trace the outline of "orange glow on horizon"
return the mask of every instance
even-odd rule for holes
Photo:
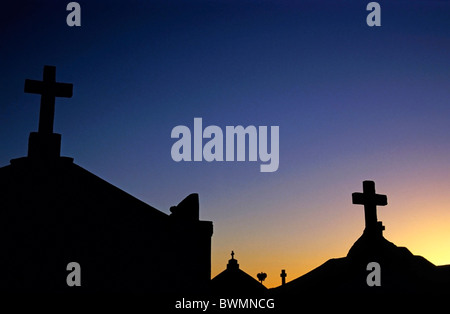
[[[285,210],[282,216],[290,216],[286,220],[276,212],[267,210],[260,218],[248,214],[238,218],[233,217],[221,224],[216,224],[212,248],[212,278],[224,270],[230,258],[230,251],[234,250],[241,269],[256,279],[256,273],[267,272],[267,278],[263,283],[266,287],[271,288],[281,285],[280,273],[283,268],[287,274],[286,282],[291,281],[309,272],[332,258],[345,257],[349,249],[362,233],[364,228],[363,207],[352,205],[348,197],[335,201],[325,201],[307,211],[300,211],[294,201],[285,203],[283,207],[292,210]],[[403,246],[409,249],[412,254],[422,256],[435,265],[450,265],[450,210],[446,208],[450,201],[450,195],[444,194],[444,187],[449,185],[439,185],[440,188],[417,185],[413,187],[409,186],[407,190],[388,185],[376,191],[388,195],[388,205],[378,209],[378,218],[386,227],[384,237],[399,247]]]

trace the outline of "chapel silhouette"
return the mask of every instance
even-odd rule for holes
[[[11,160],[11,164],[0,169],[0,291],[73,292],[110,291],[129,291],[171,293],[187,291],[196,292],[208,291],[211,273],[211,239],[213,231],[212,221],[199,221],[199,202],[197,194],[192,194],[171,209],[170,216],[139,200],[75,164],[72,158],[60,156],[61,135],[53,132],[53,123],[55,107],[55,97],[72,97],[72,84],[56,82],[56,67],[44,66],[43,81],[26,80],[24,92],[41,95],[41,103],[38,132],[31,132],[29,139],[27,156]],[[66,268],[70,262],[77,262],[81,268],[81,286],[69,286],[66,281],[69,272]]]

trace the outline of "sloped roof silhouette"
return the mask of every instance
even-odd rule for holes
[[[53,292],[74,292],[73,287],[68,287],[66,280],[66,265],[72,261],[81,265],[82,283],[75,291],[134,291],[159,293],[183,291],[189,287],[192,291],[206,291],[210,282],[212,221],[199,221],[199,203],[197,194],[192,194],[179,204],[171,208],[171,215],[166,214],[132,196],[74,163],[72,158],[60,156],[61,135],[53,132],[54,97],[72,95],[71,84],[55,83],[55,67],[44,66],[44,81],[27,81],[25,91],[41,94],[41,112],[38,132],[32,132],[29,137],[28,156],[11,160],[11,164],[0,168],[0,245],[2,249],[0,261],[0,290],[22,290]]]

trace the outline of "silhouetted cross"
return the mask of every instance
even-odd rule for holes
[[[232,259],[234,259],[234,255],[235,255],[234,251],[231,252]]]
[[[387,205],[387,196],[378,194],[375,193],[375,183],[372,181],[363,181],[363,193],[352,193],[352,200],[353,204],[357,204],[364,205],[366,229],[370,231],[375,231],[377,227],[377,215],[376,206],[383,206]],[[380,222],[381,230],[384,230]]]
[[[65,97],[69,98],[72,97],[73,89],[73,84],[63,83],[56,83],[56,67],[52,66],[44,66],[43,75],[43,81],[39,81],[26,79],[25,81],[24,92],[28,93],[41,94],[40,112],[39,125],[38,133],[53,133],[53,128],[55,108],[55,97]]]
[[[282,269],[280,276],[282,279],[282,285],[286,284],[285,283],[285,279],[287,276],[287,275],[284,269]]]

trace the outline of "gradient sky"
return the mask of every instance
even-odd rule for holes
[[[450,264],[450,1],[416,0],[380,1],[382,27],[367,27],[367,1],[255,1],[167,1],[80,1],[82,27],[67,27],[67,1],[19,1],[10,5],[2,4],[0,18],[0,166],[8,165],[10,159],[27,155],[28,132],[38,130],[39,96],[23,93],[24,78],[41,79],[43,65],[56,65],[57,81],[74,83],[73,99],[57,99],[54,131],[62,134],[62,155],[74,157],[77,164],[166,213],[187,195],[196,191],[200,196],[200,218],[214,222],[212,245],[212,276],[224,270],[232,249],[243,270],[253,276],[262,271],[267,273],[266,287],[279,286],[281,269],[286,269],[290,281],[332,258],[345,256],[364,228],[363,206],[351,205],[351,193],[362,191],[362,180],[375,180],[377,192],[388,195],[388,206],[379,209],[378,216],[386,226],[385,237],[397,245],[406,247],[436,264]],[[180,124],[193,128],[193,117],[203,117],[203,125],[280,126],[280,166],[276,173],[260,173],[259,162],[174,162],[171,157],[171,129]]]

